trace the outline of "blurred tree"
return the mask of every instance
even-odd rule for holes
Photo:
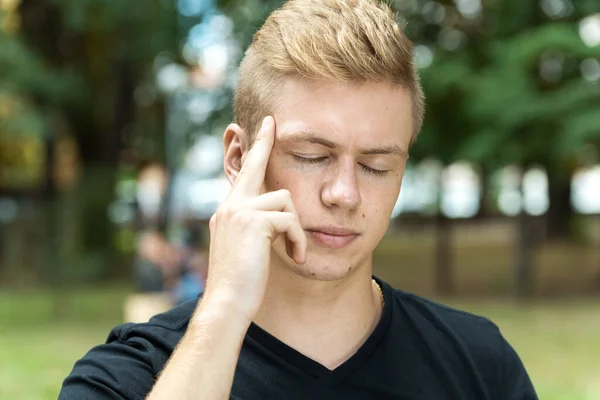
[[[600,150],[600,120],[598,91],[600,47],[582,39],[582,20],[600,12],[598,0],[545,0],[530,2],[518,0],[395,0],[391,2],[407,22],[407,32],[415,44],[415,52],[427,98],[427,115],[422,134],[411,153],[412,161],[433,157],[448,165],[460,159],[479,164],[485,174],[507,164],[515,164],[525,168],[539,164],[547,170],[550,186],[549,237],[566,236],[570,214],[570,176],[589,148]],[[75,0],[11,0],[21,17],[4,23],[6,34],[0,36],[0,72],[5,79],[0,86],[2,92],[27,93],[39,107],[56,109],[68,119],[78,140],[85,165],[116,165],[121,147],[135,129],[163,130],[154,118],[144,125],[143,110],[133,98],[152,98],[153,63],[157,54],[167,50],[177,59],[183,34],[175,0],[135,0],[129,1]],[[216,4],[234,21],[235,34],[242,47],[246,46],[268,13],[284,1],[280,0],[217,0]],[[449,222],[440,216],[438,248],[438,287],[442,292],[451,290],[451,234]],[[107,196],[112,196],[113,180],[110,174],[103,184],[93,185],[88,203],[98,204],[86,225],[95,227],[108,226],[105,210]],[[530,269],[529,255],[519,257],[524,270]],[[154,116],[161,113],[160,105],[150,107]]]
[[[180,36],[177,26],[177,12],[170,2],[157,0],[124,2],[108,2],[100,0],[75,1],[71,0],[21,0],[19,6],[21,21],[19,35],[9,39],[10,47],[1,46],[7,58],[11,58],[10,72],[18,79],[10,79],[11,85],[34,98],[41,105],[59,108],[67,116],[73,127],[86,163],[106,163],[113,166],[117,161],[119,145],[127,133],[127,125],[133,121],[135,112],[134,91],[141,84],[153,79],[152,64],[157,54],[163,51],[177,52]]]
[[[110,247],[112,226],[107,216],[107,206],[114,196],[117,167],[124,146],[131,147],[141,131],[145,137],[164,136],[162,121],[163,108],[154,88],[156,56],[166,52],[175,60],[179,59],[180,42],[184,32],[179,29],[176,2],[169,0],[106,1],[98,0],[3,0],[11,4],[12,15],[17,15],[17,27],[0,35],[0,69],[3,79],[0,83],[0,92],[24,98],[34,106],[27,115],[12,114],[3,126],[2,133],[7,133],[8,120],[13,126],[10,131],[26,131],[31,124],[44,124],[47,113],[60,115],[69,122],[69,130],[74,135],[83,163],[84,173],[79,192],[83,197],[79,214],[83,226],[81,238],[85,253],[105,253]],[[49,129],[37,129],[38,134],[45,135]]]
[[[581,65],[587,60],[597,60],[600,55],[600,49],[589,48],[578,35],[576,23],[566,21],[544,23],[507,38],[498,35],[490,48],[490,65],[468,84],[472,97],[478,99],[469,110],[477,124],[479,137],[474,137],[462,151],[478,162],[492,162],[497,165],[516,164],[525,169],[538,165],[543,167],[548,174],[550,207],[546,216],[546,238],[570,238],[570,225],[573,213],[571,205],[571,179],[575,169],[579,166],[578,157],[588,144],[600,142],[600,98],[597,85],[582,78]],[[528,226],[530,219],[523,215],[518,220],[520,224],[517,264],[518,290],[524,295],[530,292],[533,285],[532,258],[531,253],[536,241],[536,232]]]
[[[483,167],[483,171],[491,171],[508,164],[516,164],[525,169],[535,165],[542,165],[549,175],[550,210],[547,215],[548,237],[567,237],[571,213],[570,184],[572,174],[578,165],[578,156],[590,143],[597,147],[600,140],[600,98],[598,88],[598,72],[586,74],[585,67],[599,69],[600,47],[587,45],[581,38],[581,20],[600,11],[600,3],[590,0],[525,2],[518,0],[488,1],[448,1],[397,1],[398,8],[408,19],[408,33],[415,42],[417,61],[422,67],[421,72],[427,98],[428,113],[422,135],[413,150],[413,158],[435,157],[447,164],[457,160],[471,161]],[[531,279],[531,252],[534,244],[529,227],[520,226],[517,263],[520,292],[527,292],[532,285],[523,281]],[[438,272],[448,278],[449,261],[438,261]],[[438,247],[444,252],[448,252],[449,245],[441,243]],[[529,218],[518,218],[519,224],[528,224]],[[448,260],[449,255],[438,255],[437,260]]]
[[[542,24],[506,39],[497,34],[488,51],[491,63],[468,83],[466,89],[475,101],[468,110],[477,127],[477,135],[462,148],[461,153],[480,163],[492,162],[497,165],[516,164],[526,168],[536,165],[542,165],[549,175],[550,208],[548,215],[548,234],[550,238],[560,237],[564,238],[569,236],[569,223],[572,212],[570,204],[570,183],[572,175],[578,164],[579,156],[586,146],[600,141],[600,116],[597,111],[600,104],[600,95],[597,84],[583,78],[582,68],[587,60],[599,60],[600,48],[592,48],[583,43],[577,31],[577,24],[566,21]]]

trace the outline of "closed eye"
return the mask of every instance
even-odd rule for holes
[[[296,160],[302,163],[310,164],[314,164],[319,163],[324,161],[328,158],[326,157],[302,157],[297,155],[293,155]]]
[[[366,172],[377,176],[383,176],[385,175],[390,171],[386,170],[382,170],[374,169],[363,164],[360,164],[361,168]]]
[[[326,161],[329,157],[304,157],[293,154],[294,158],[298,161],[302,163],[309,164],[317,164]],[[381,170],[372,168],[365,165],[359,162],[360,167],[366,172],[373,175],[378,176],[383,176],[385,175],[390,171],[386,170]]]

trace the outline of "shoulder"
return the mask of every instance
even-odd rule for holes
[[[161,343],[168,347],[171,343],[177,344],[185,332],[189,322],[198,302],[198,298],[181,304],[164,313],[154,316],[146,323],[126,323],[118,326],[113,329],[108,336],[107,343],[114,341],[126,341],[135,338],[145,339],[152,342]]]
[[[410,293],[395,289],[394,296],[397,304],[405,311],[407,315],[423,328],[429,326],[439,332],[445,332],[464,339],[468,343],[476,345],[482,342],[488,347],[501,344],[502,336],[497,325],[485,317],[447,306],[437,302]]]
[[[117,326],[110,332],[105,343],[92,348],[83,358],[77,361],[72,371],[63,383],[59,398],[65,400],[85,398],[94,399],[106,398],[125,399],[143,399],[150,390],[157,376],[164,367],[174,349],[184,335],[198,300],[193,300],[176,307],[165,313],[153,317],[149,322],[140,324],[128,323]]]
[[[534,388],[523,364],[517,353],[504,337],[497,325],[487,318],[444,305],[413,294],[397,290],[393,290],[396,311],[404,314],[406,319],[417,330],[419,335],[435,353],[441,357],[452,359],[472,370],[491,391],[503,399],[537,399]]]
[[[143,353],[149,366],[155,374],[160,372],[176,346],[184,335],[192,315],[199,300],[195,299],[184,303],[164,313],[154,316],[146,323],[128,323],[117,326],[110,332],[105,345],[125,346],[132,347]]]

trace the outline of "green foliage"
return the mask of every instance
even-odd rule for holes
[[[179,32],[176,10],[170,2],[161,0],[114,1],[110,0],[40,0],[23,3],[19,11],[22,17],[22,26],[17,35],[8,36],[0,34],[0,72],[2,76],[1,89],[9,90],[33,102],[35,106],[30,114],[40,113],[49,108],[67,116],[76,136],[81,137],[110,129],[114,119],[111,108],[119,95],[118,78],[120,64],[130,69],[133,89],[142,84],[153,79],[152,72],[154,58],[161,52],[177,53],[183,32]],[[103,140],[101,135],[92,140]],[[131,101],[134,93],[128,93]]]
[[[72,246],[79,254],[57,254],[54,259],[48,258],[47,268],[61,268],[62,275],[77,278],[109,274],[118,268],[111,260],[111,224],[106,217],[108,204],[114,197],[114,177],[122,146],[130,146],[135,137],[132,131],[145,133],[148,137],[163,137],[160,100],[140,101],[136,91],[141,87],[152,87],[154,83],[154,60],[158,54],[167,53],[177,60],[182,37],[174,0],[140,0],[124,1],[102,0],[30,0],[21,2],[16,12],[20,15],[21,25],[16,34],[0,36],[0,135],[20,135],[73,134],[78,143],[84,169],[80,185],[90,196],[79,195],[78,201],[85,201],[84,205],[76,204],[76,214],[71,217],[79,223],[81,235],[65,237],[78,244]],[[48,123],[47,115],[56,115],[68,125],[65,131],[55,132]],[[93,173],[98,166],[104,171],[102,176]],[[155,96],[151,89],[143,92]],[[74,207],[62,204],[65,209]]]
[[[584,80],[580,71],[580,63],[586,59],[600,59],[600,47],[590,48],[579,37],[579,21],[584,17],[599,10],[598,2],[574,1],[571,12],[556,20],[546,16],[538,2],[523,2],[519,0],[482,2],[483,8],[476,18],[463,17],[452,2],[443,2],[446,18],[438,24],[423,22],[421,2],[412,2],[420,6],[404,15],[408,21],[407,31],[416,44],[428,46],[434,54],[433,63],[420,71],[427,98],[427,115],[422,134],[413,150],[413,159],[435,157],[447,163],[460,159],[467,160],[492,168],[508,163],[527,164],[538,162],[551,168],[561,168],[588,144],[600,149],[600,123],[596,111],[600,106],[600,95],[598,84]],[[443,46],[443,37],[451,28],[464,33],[463,42],[455,49],[449,50]],[[549,63],[552,70],[543,74],[544,63]]]
[[[572,7],[561,16],[552,18],[543,13],[540,1],[506,0],[482,0],[482,11],[476,16],[462,16],[455,0],[391,0],[407,22],[406,32],[417,46],[426,46],[433,54],[432,63],[420,70],[427,98],[427,113],[422,133],[410,156],[415,162],[432,156],[447,164],[460,159],[480,163],[487,171],[508,163],[522,164],[542,163],[550,171],[563,170],[581,155],[582,149],[600,151],[600,83],[583,80],[580,67],[583,60],[600,60],[600,46],[587,47],[579,35],[579,20],[600,10],[598,0],[571,0]],[[66,118],[80,145],[86,163],[108,165],[116,160],[114,143],[133,139],[130,131],[143,132],[146,137],[163,137],[162,107],[150,101],[145,105],[133,104],[131,112],[119,117],[119,112],[131,106],[137,89],[146,88],[142,93],[154,93],[154,63],[157,55],[167,53],[172,59],[179,60],[185,28],[199,21],[181,18],[175,9],[177,0],[30,0],[21,3],[22,27],[16,36],[0,35],[0,96],[17,97],[22,104],[7,116],[0,110],[0,134],[44,135],[44,114],[50,111]],[[217,6],[233,19],[236,38],[242,47],[247,46],[269,12],[281,4],[282,0],[217,0]],[[101,186],[105,196],[84,212],[99,218],[80,218],[94,224],[105,216],[112,178],[108,177]],[[223,126],[230,118],[231,91],[226,91],[221,98],[224,106],[218,108],[210,119],[212,126]],[[87,247],[95,250],[110,242],[105,241]],[[106,226],[93,231],[106,236]],[[443,18],[434,18],[439,9]]]
[[[584,17],[600,10],[598,3],[592,0],[573,1],[570,12],[555,20],[545,15],[539,3],[516,0],[483,1],[481,13],[476,17],[463,16],[453,1],[440,1],[446,17],[433,22],[423,15],[433,8],[430,1],[392,1],[407,22],[407,31],[415,44],[428,46],[434,54],[433,63],[420,71],[427,96],[427,116],[423,132],[413,152],[413,160],[431,156],[450,162],[459,158],[496,165],[502,162],[528,163],[543,153],[567,158],[584,144],[600,142],[597,119],[592,111],[598,102],[598,86],[582,79],[578,64],[586,58],[600,58],[600,49],[587,47],[579,37],[578,22]],[[56,35],[80,42],[82,54],[68,53],[58,65],[47,58],[48,50],[20,37],[0,37],[0,71],[10,88],[30,95],[42,104],[67,108],[95,110],[94,124],[105,125],[110,113],[106,108],[114,96],[108,86],[113,78],[111,67],[117,60],[124,60],[135,69],[138,82],[151,79],[152,60],[163,50],[177,55],[182,35],[174,1],[40,0],[37,6],[59,19]],[[270,11],[281,4],[282,0],[218,0],[217,5],[234,20],[235,34],[243,48],[247,45]],[[540,64],[549,56],[558,57],[562,70],[555,82],[545,82],[540,76]],[[452,50],[442,44],[450,29],[460,33],[463,41]],[[537,146],[543,133],[535,134],[541,127],[554,140],[544,140],[545,150]],[[39,29],[30,26],[25,30],[29,38],[40,38],[29,31]]]
[[[76,73],[68,70],[57,70],[47,69],[39,55],[34,52],[18,37],[8,37],[0,35],[0,71],[3,77],[1,84],[6,87],[15,90],[27,91],[33,97],[39,98],[50,103],[57,103],[71,98],[76,95],[71,88],[79,84]]]
[[[491,46],[490,65],[465,81],[463,86],[471,99],[467,112],[479,128],[477,134],[461,150],[462,156],[480,163],[494,159],[504,162],[523,164],[539,161],[563,162],[573,156],[581,147],[590,142],[597,142],[600,138],[600,126],[592,110],[600,106],[598,86],[583,79],[579,71],[579,63],[587,58],[600,56],[600,50],[587,47],[581,40],[572,24],[562,23],[550,23],[505,40],[496,40]],[[544,81],[539,75],[544,57],[555,57],[557,62],[562,64],[562,71],[553,79]],[[576,135],[572,135],[572,129],[576,131]]]

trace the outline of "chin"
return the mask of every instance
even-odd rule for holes
[[[354,269],[352,266],[335,266],[324,264],[326,265],[308,262],[303,265],[299,265],[292,262],[286,266],[298,275],[311,280],[328,281],[337,281],[342,279],[351,274]]]
[[[341,280],[354,273],[363,263],[358,262],[356,257],[351,258],[341,257],[331,254],[323,255],[314,253],[309,250],[305,264],[298,264],[288,257],[284,249],[279,249],[275,248],[274,255],[281,260],[281,265],[295,274],[307,279],[323,281],[334,281]]]

